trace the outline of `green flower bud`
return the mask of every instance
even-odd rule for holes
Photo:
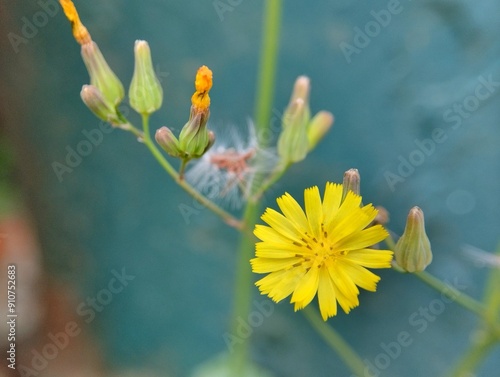
[[[110,103],[106,100],[98,88],[92,85],[84,85],[82,89],[80,94],[82,99],[85,104],[97,117],[110,123],[115,125],[119,125],[121,123],[117,114],[115,107]]]
[[[342,202],[350,190],[354,193],[359,196],[360,194],[360,177],[359,173],[357,169],[350,169],[344,173],[343,180],[343,187]]]
[[[329,112],[325,111],[320,111],[313,117],[309,123],[308,131],[309,151],[315,148],[318,143],[326,134],[333,124],[334,120],[333,114]]]
[[[302,98],[297,98],[294,102],[287,110],[284,115],[282,126],[283,129],[279,137],[277,146],[278,154],[286,163],[294,163],[303,160],[306,156],[309,149],[309,145],[307,135],[307,125],[308,121],[305,103]]]
[[[90,77],[90,84],[99,89],[106,101],[116,107],[124,98],[124,89],[122,84],[107,63],[95,42],[91,41],[92,42],[83,44],[81,48],[81,53]]]
[[[396,263],[404,270],[408,272],[419,272],[424,270],[432,262],[432,254],[430,242],[426,234],[425,229],[424,212],[418,207],[413,207],[410,211],[407,220],[406,226],[403,234],[398,241],[394,250]]]
[[[282,124],[282,131],[278,140],[278,153],[285,163],[292,163],[302,161],[306,156],[318,143],[322,139],[333,123],[333,114],[322,110],[311,119],[309,103],[310,81],[308,77],[301,76],[296,79],[289,104],[284,112]]]
[[[181,131],[179,137],[179,145],[181,150],[191,158],[199,158],[206,152],[211,145],[211,139],[207,127],[207,123],[210,112],[209,108],[205,109],[201,111],[193,105],[191,109],[190,119],[184,126]]]
[[[292,107],[296,100],[300,98],[304,102],[306,109],[305,108],[308,120],[310,117],[309,103],[310,83],[310,79],[306,76],[300,76],[295,80],[294,86],[288,107],[285,111],[285,115],[286,117],[287,110]]]
[[[161,128],[157,130],[155,134],[155,138],[158,144],[171,156],[180,158],[184,157],[184,153],[182,151],[179,146],[179,142],[178,140],[169,128],[165,127],[161,127]]]
[[[162,106],[163,92],[160,82],[156,75],[153,67],[149,45],[146,41],[137,40],[134,47],[135,65],[132,79],[129,90],[129,98],[131,107],[141,114],[150,114],[158,110]]]

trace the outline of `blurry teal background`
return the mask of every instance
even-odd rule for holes
[[[2,16],[5,20],[1,54],[4,115],[11,139],[16,145],[19,173],[36,218],[48,272],[74,286],[83,301],[107,286],[114,270],[125,270],[136,278],[88,325],[81,323],[102,342],[104,359],[113,368],[148,366],[170,376],[186,376],[195,366],[227,348],[221,335],[228,330],[238,235],[204,209],[186,224],[179,212],[179,204],[192,205],[192,200],[168,178],[150,155],[130,134],[117,130],[105,135],[102,142],[60,183],[51,166],[54,161],[64,163],[68,146],[73,148],[86,137],[81,132],[99,128],[99,122],[80,101],[79,92],[88,77],[66,19],[60,10],[15,52],[6,36],[7,31],[22,35],[23,21],[42,9],[36,2],[2,2]],[[297,165],[267,195],[267,205],[275,206],[274,198],[286,190],[300,199],[304,188],[341,180],[344,171],[354,166],[361,172],[364,201],[385,206],[391,213],[390,229],[401,234],[407,211],[418,204],[425,212],[435,258],[429,272],[465,287],[466,293],[480,298],[488,268],[475,265],[459,251],[467,243],[491,252],[498,243],[500,223],[500,105],[498,85],[455,130],[443,117],[447,110],[474,94],[480,76],[500,82],[499,3],[495,1],[400,1],[401,12],[392,16],[390,22],[348,63],[339,45],[343,42],[353,45],[356,27],[362,29],[375,18],[369,12],[387,9],[387,1],[343,1],[285,2],[274,109],[281,112],[288,101],[295,76],[307,74],[312,80],[311,111],[331,110],[336,118],[334,128],[307,160]],[[187,119],[196,69],[205,63],[215,73],[210,120],[215,124],[233,124],[245,130],[247,117],[253,114],[263,1],[242,1],[220,17],[211,1],[88,1],[76,1],[81,17],[110,64],[127,88],[133,71],[133,44],[136,39],[148,40],[165,91],[164,106],[152,119],[152,129],[167,125],[178,132]],[[330,321],[360,354],[371,362],[383,351],[380,344],[395,341],[400,331],[407,331],[413,339],[381,376],[436,376],[444,373],[466,348],[477,318],[452,303],[421,333],[408,322],[411,315],[440,296],[411,277],[384,270],[377,294],[361,294],[361,305],[348,316],[342,314]],[[280,376],[350,376],[349,371],[286,301],[253,333],[253,359]],[[417,148],[414,140],[427,140],[438,126],[448,135],[410,176],[391,188],[384,173],[398,174],[398,165]],[[496,376],[500,353],[496,348],[477,375]]]

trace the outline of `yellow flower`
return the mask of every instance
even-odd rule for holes
[[[73,35],[77,42],[81,45],[91,42],[91,37],[88,31],[85,27],[80,20],[79,16],[75,7],[71,0],[59,0],[60,3],[67,18],[71,23]]]
[[[256,244],[256,257],[250,261],[254,273],[270,273],[256,283],[262,294],[266,294],[277,303],[292,294],[291,303],[295,303],[295,311],[302,309],[310,303],[317,293],[321,314],[324,320],[337,314],[337,301],[346,313],[358,305],[359,287],[369,291],[376,291],[376,284],[381,278],[365,268],[390,268],[393,252],[388,250],[376,250],[369,247],[385,239],[389,235],[381,225],[369,226],[376,216],[378,211],[371,204],[361,207],[361,197],[350,191],[342,202],[343,187],[339,184],[327,183],[322,202],[317,185],[304,191],[305,213],[292,196],[287,193],[276,200],[283,214],[268,208],[261,218],[270,226],[256,225],[254,233],[261,241]]]
[[[192,105],[200,111],[203,111],[209,108],[210,104],[210,98],[208,93],[212,86],[212,72],[207,66],[203,66],[198,69],[196,76],[195,83],[195,88],[196,90],[192,97]]]

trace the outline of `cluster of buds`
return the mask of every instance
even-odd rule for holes
[[[79,18],[76,8],[71,0],[59,0],[67,18],[71,22],[73,35],[76,40],[81,46],[82,56],[90,77],[90,85],[84,85],[81,92],[81,98],[90,110],[98,117],[116,126],[127,128],[127,121],[118,110],[118,106],[124,98],[124,87],[118,78],[108,65],[98,46],[92,39],[88,31]],[[166,127],[160,128],[156,134],[156,139],[159,144],[169,155],[182,159],[184,164],[191,159],[201,157],[213,144],[215,140],[214,133],[206,129],[210,113],[209,107],[210,103],[209,91],[212,86],[212,71],[203,65],[197,72],[195,83],[196,90],[192,98],[192,104],[189,119],[183,128],[177,140],[171,130]],[[159,109],[162,105],[163,95],[162,87],[153,67],[150,48],[146,41],[139,40],[135,42],[134,51],[135,62],[133,75],[129,89],[130,106],[141,115],[148,116]]]
[[[292,94],[288,105],[283,115],[282,124],[282,131],[279,137],[277,147],[279,156],[284,164],[296,163],[303,160],[307,155],[318,143],[324,136],[332,125],[334,119],[332,114],[325,111],[321,111],[311,118],[309,103],[310,81],[308,77],[300,76],[296,80]]]
[[[124,88],[121,82],[111,69],[102,54],[98,46],[92,39],[90,34],[87,29],[82,23],[75,7],[71,0],[60,0],[60,3],[66,16],[71,23],[73,35],[75,39],[81,46],[81,54],[90,77],[90,85],[84,85],[81,92],[81,97],[83,101],[92,112],[98,117],[115,125],[120,125],[123,121],[117,109],[124,97]]]
[[[415,206],[409,212],[404,232],[396,244],[394,251],[395,259],[394,263],[396,268],[405,272],[422,272],[432,261],[432,252],[430,242],[425,230],[425,226],[424,213],[420,208]],[[357,169],[350,169],[344,173],[343,182],[343,192],[342,201],[350,190],[360,196],[360,176]],[[377,208],[378,213],[372,225],[380,224],[385,225],[389,220],[389,214],[387,210],[381,206]]]
[[[189,119],[180,132],[178,140],[169,128],[163,127],[157,130],[155,137],[158,144],[170,155],[181,159],[186,162],[192,159],[202,157],[215,142],[215,134],[207,129],[207,124],[210,114],[210,102],[209,91],[212,86],[212,72],[207,66],[201,66],[197,72],[195,82],[195,92],[191,99],[192,104],[191,106]]]

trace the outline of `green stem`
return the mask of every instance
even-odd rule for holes
[[[310,306],[309,306],[302,310],[306,317],[312,326],[316,331],[325,341],[338,355],[350,370],[356,375],[360,377],[365,375],[364,372],[365,367],[361,358],[340,335],[340,334],[325,322],[322,319],[318,312]]]
[[[255,240],[253,234],[242,233],[242,236],[239,247],[239,253],[236,268],[236,278],[234,291],[233,308],[231,323],[231,334],[235,336],[238,334],[239,319],[246,320],[250,311],[252,292],[253,290],[251,269],[249,261],[253,257]],[[247,364],[249,349],[249,342],[248,339],[236,345],[232,351],[231,360],[232,376],[237,376],[244,375],[244,371]],[[258,216],[259,210],[258,204],[249,204],[246,207],[244,215],[244,225],[254,224]]]
[[[266,180],[259,188],[257,192],[250,198],[250,201],[254,202],[258,202],[261,198],[264,193],[275,183],[279,180],[288,169],[289,168],[291,164],[290,163],[283,166],[278,166],[278,167]]]
[[[485,309],[483,304],[455,288],[450,285],[443,282],[437,278],[425,271],[412,273],[417,277],[425,283],[436,290],[454,301],[458,304],[481,317],[482,319],[484,316],[484,309]]]
[[[485,315],[489,321],[494,322],[498,321],[500,316],[500,268],[492,268],[489,274],[488,280],[486,286],[485,292],[483,300],[486,306],[486,311]],[[500,258],[500,244],[499,244],[496,251],[496,255]]]
[[[270,118],[275,84],[275,76],[277,61],[282,5],[282,0],[268,0],[265,2],[261,52],[256,99],[255,118],[258,131],[267,129]],[[233,335],[237,334],[238,318],[246,319],[250,310],[253,287],[251,270],[249,260],[253,255],[255,241],[253,235],[243,232],[241,237],[238,259],[236,269],[236,277],[231,324],[231,331]],[[248,364],[249,340],[236,345],[231,355],[231,376],[244,376],[244,370]],[[247,229],[255,224],[258,218],[260,207],[258,203],[249,201],[245,209],[243,222],[243,226]],[[256,134],[262,135],[263,131]],[[262,137],[259,142],[263,142]]]
[[[484,332],[481,336],[482,338],[470,346],[470,347],[460,359],[449,375],[451,377],[466,377],[473,376],[473,373],[478,367],[498,341],[498,339],[491,335]]]
[[[182,188],[197,201],[217,215],[221,217],[228,225],[238,229],[242,229],[242,222],[215,204],[196,190],[184,180],[180,178],[178,173],[166,159],[151,139],[149,128],[149,117],[146,113],[142,115],[143,129],[143,142],[158,162],[164,169],[174,180]]]
[[[267,129],[271,114],[274,94],[275,81],[279,43],[279,35],[281,22],[282,0],[265,0],[263,32],[262,33],[262,42],[259,66],[258,86],[256,92],[256,105],[254,113],[255,120],[258,131]],[[257,135],[262,135],[262,132],[258,132]],[[261,136],[261,143],[263,141]]]

